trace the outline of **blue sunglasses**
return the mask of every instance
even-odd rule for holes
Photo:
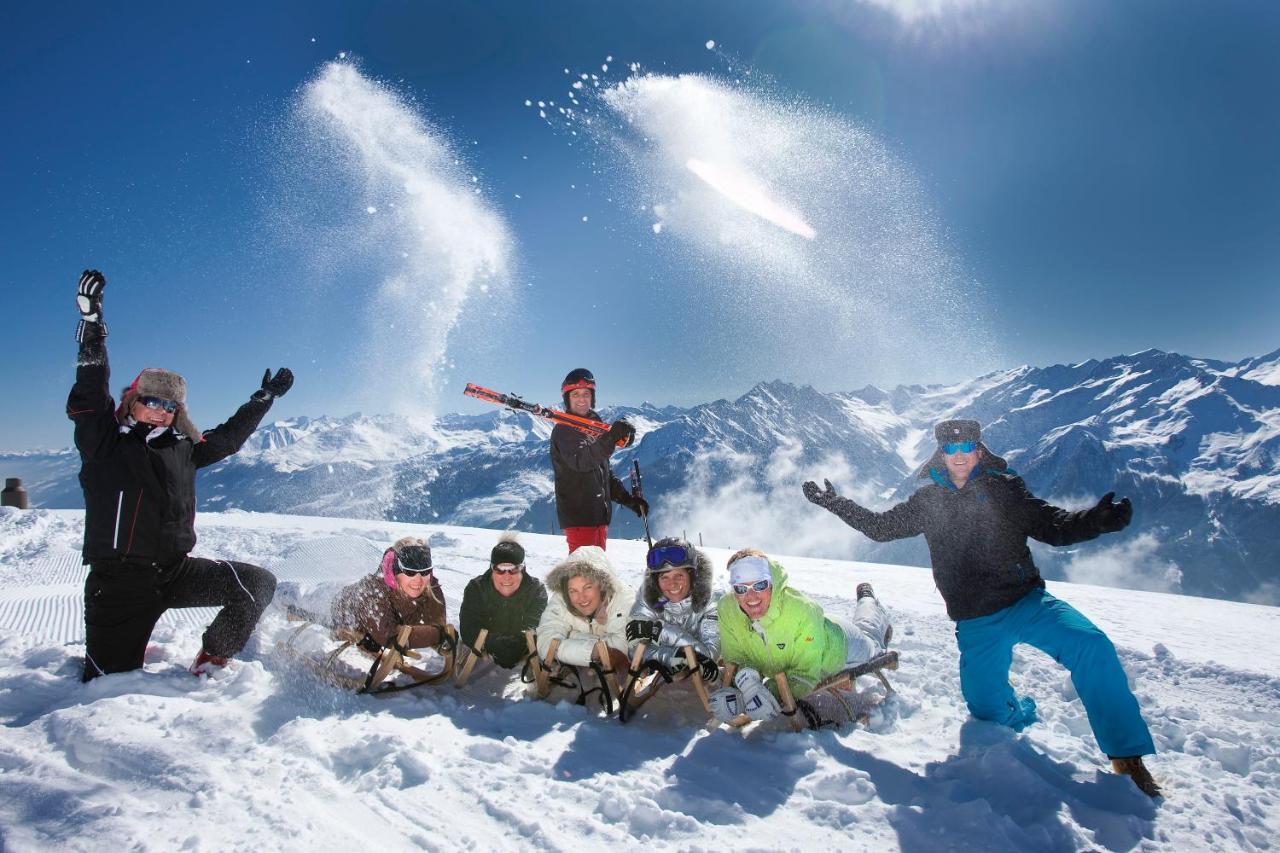
[[[166,399],[153,396],[147,396],[139,398],[138,402],[148,409],[161,409],[168,413],[175,413],[178,405],[176,401]]]
[[[965,442],[953,442],[942,445],[943,452],[947,455],[952,455],[958,453],[969,453],[974,451],[976,447],[976,442],[967,441]]]

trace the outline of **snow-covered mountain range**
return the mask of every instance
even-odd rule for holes
[[[933,448],[931,425],[944,417],[975,417],[985,425],[984,438],[1044,499],[1076,509],[1113,490],[1134,500],[1134,522],[1124,533],[1069,549],[1037,548],[1036,558],[1049,578],[1280,604],[1280,543],[1272,533],[1280,523],[1280,351],[1234,364],[1151,350],[1136,354],[1045,368],[1019,367],[950,386],[913,386],[826,393],[782,382],[761,383],[740,397],[686,408],[651,406],[605,408],[604,418],[627,417],[639,427],[640,441],[615,455],[615,468],[624,481],[633,457],[641,462],[655,536],[680,532],[724,548],[752,544],[789,553],[928,565],[923,540],[876,545],[803,500],[799,486],[804,479],[829,477],[842,492],[873,508],[884,509],[917,488],[916,472]],[[201,473],[198,488],[201,510],[229,509],[556,531],[546,424],[521,413],[495,409],[479,415],[448,415],[428,421],[392,416],[293,418],[261,427],[239,454]],[[35,506],[79,508],[78,455],[71,449],[54,452],[0,453],[0,473],[23,477]],[[639,520],[620,508],[611,535],[641,536]]]

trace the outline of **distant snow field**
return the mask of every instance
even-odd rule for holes
[[[889,677],[896,690],[865,728],[795,734],[776,728],[711,732],[692,692],[668,687],[627,726],[569,703],[531,700],[512,673],[480,669],[466,688],[427,687],[382,698],[358,696],[319,683],[275,652],[290,630],[281,603],[320,604],[340,586],[371,570],[382,548],[406,533],[430,537],[452,619],[467,580],[485,569],[496,530],[228,511],[200,515],[198,555],[255,561],[277,572],[281,588],[249,646],[229,668],[205,679],[186,674],[211,610],[171,611],[156,629],[145,670],[79,683],[83,643],[79,510],[0,510],[0,844],[0,850],[442,849],[1169,850],[1271,849],[1280,832],[1280,608],[1051,582],[1050,589],[1085,612],[1115,640],[1160,751],[1149,763],[1168,796],[1155,804],[1106,768],[1066,672],[1041,653],[1020,648],[1011,674],[1016,687],[1035,696],[1043,721],[1021,734],[969,719],[960,696],[953,632],[927,569],[780,556],[797,587],[814,595],[833,616],[850,616],[855,583],[869,579],[892,615],[903,666]],[[522,533],[531,572],[542,577],[565,553],[561,538]],[[608,553],[629,583],[639,583],[644,544],[612,540]],[[727,551],[711,549],[722,590]]]

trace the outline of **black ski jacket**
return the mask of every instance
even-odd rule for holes
[[[1031,495],[1021,478],[1010,472],[983,468],[974,472],[961,490],[935,471],[930,472],[934,482],[919,489],[907,500],[882,513],[868,510],[845,498],[837,498],[828,508],[838,517],[873,540],[883,542],[924,534],[929,548],[934,579],[951,619],[956,621],[988,615],[1013,604],[1032,590],[1045,586],[1026,541],[1029,537],[1053,546],[1068,545],[1096,538],[1102,532],[1089,510],[1066,511]]]
[[[150,428],[144,424],[126,427],[117,419],[116,404],[109,391],[110,373],[104,339],[99,338],[81,343],[75,382],[67,402],[67,414],[74,424],[74,441],[83,461],[79,477],[85,499],[85,533],[82,554],[84,563],[118,560],[166,565],[188,554],[195,547],[195,470],[217,462],[235,453],[249,437],[271,405],[269,401],[249,400],[225,423],[205,433],[201,443],[170,430],[147,443]]]
[[[558,521],[561,528],[609,525],[612,514],[612,502],[630,505],[631,495],[610,469],[609,461],[615,447],[605,436],[592,437],[564,424],[556,424],[552,430],[550,451],[553,468]],[[593,410],[587,417],[600,419]]]
[[[488,629],[484,650],[499,667],[511,668],[521,663],[528,653],[524,630],[536,629],[547,603],[547,592],[542,582],[526,572],[517,591],[511,597],[502,597],[494,587],[490,570],[470,580],[465,588],[459,618],[459,629],[462,643],[474,648],[480,629]]]

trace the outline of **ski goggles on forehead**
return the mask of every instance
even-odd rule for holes
[[[771,587],[772,583],[768,578],[751,583],[732,584],[732,589],[735,594],[740,595],[744,595],[751,591],[761,592]]]
[[[145,396],[138,398],[138,402],[148,409],[157,410],[162,410],[168,413],[175,413],[178,406],[176,401],[154,396]]]
[[[495,573],[507,575],[510,574],[516,574],[520,572],[524,569],[524,564],[503,563],[494,565],[492,569]]]
[[[976,442],[969,441],[963,442],[951,442],[942,445],[942,450],[945,455],[953,455],[957,453],[968,453],[973,452],[976,448]]]
[[[653,548],[648,552],[646,562],[649,570],[656,571],[666,566],[667,568],[688,567],[693,563],[689,549],[681,545],[667,545]]]

